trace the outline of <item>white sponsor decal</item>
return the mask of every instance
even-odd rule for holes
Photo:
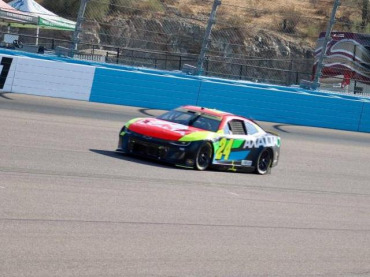
[[[280,138],[273,136],[265,136],[267,137],[256,138],[252,138],[248,140],[246,140],[243,146],[244,149],[249,148],[258,148],[262,146],[265,147],[272,147],[276,146],[280,147]]]
[[[241,165],[246,166],[251,166],[252,165],[252,161],[250,160],[242,160],[241,163]]]

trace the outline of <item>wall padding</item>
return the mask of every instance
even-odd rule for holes
[[[23,57],[18,57],[18,62],[16,71],[14,76],[14,80],[12,88],[12,92],[45,96],[56,97],[89,101],[91,89],[94,76],[95,67],[77,64],[76,64]]]
[[[137,71],[116,70],[103,68],[96,68],[95,77],[91,94],[90,101],[97,102],[152,108],[163,109],[171,109],[178,106],[188,104],[196,104],[200,84],[200,80],[183,77],[168,75],[163,75]]]
[[[357,131],[359,121],[361,116],[362,102],[354,100],[344,99],[336,96],[328,95],[317,95],[305,92],[278,91],[253,87],[248,87],[248,85],[233,85],[211,82],[202,83],[198,105],[214,108],[222,109],[251,118],[259,120],[302,125]]]
[[[370,134],[370,101],[368,101],[363,103],[363,108],[362,113],[361,120],[359,124],[359,130],[357,131],[365,132],[369,132]]]

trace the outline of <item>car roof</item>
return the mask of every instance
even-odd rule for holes
[[[186,109],[187,109],[192,111],[204,113],[209,115],[221,117],[233,115],[233,114],[227,112],[221,111],[215,109],[211,109],[203,107],[187,105],[185,106],[180,107]]]

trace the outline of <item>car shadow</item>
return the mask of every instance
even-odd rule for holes
[[[148,158],[126,154],[115,151],[104,150],[94,149],[90,149],[88,150],[94,153],[116,159],[123,160],[134,163],[139,163],[139,164],[168,169],[177,170],[183,170],[187,171],[202,172],[190,168],[178,167],[172,164],[157,160],[152,160]],[[252,172],[244,172],[228,170],[219,169],[217,168],[211,167],[206,170],[208,172],[235,174],[249,174]]]
[[[96,149],[89,149],[91,152],[105,156],[117,159],[123,160],[134,163],[137,163],[150,166],[163,168],[170,169],[180,169],[189,170],[187,169],[182,168],[163,162],[164,161],[151,160],[147,158],[143,158],[138,156],[135,156],[117,152],[117,151],[102,150]]]

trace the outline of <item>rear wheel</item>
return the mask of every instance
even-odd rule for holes
[[[196,169],[201,170],[206,170],[209,166],[211,164],[212,158],[212,145],[208,142],[204,142],[199,148],[196,156],[195,165]]]
[[[263,175],[269,172],[271,168],[273,157],[272,151],[269,149],[264,149],[260,154],[257,161],[256,172],[257,173],[261,175]]]

